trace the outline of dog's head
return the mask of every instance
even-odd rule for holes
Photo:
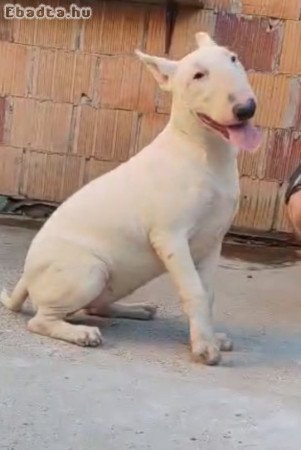
[[[258,147],[260,140],[260,134],[249,121],[255,114],[257,100],[250,85],[245,71],[236,54],[223,47],[216,44],[207,33],[196,33],[198,49],[178,61],[174,61],[164,58],[148,55],[136,50],[138,55],[152,73],[162,89],[171,91],[173,98],[197,120],[200,126],[204,126],[240,148],[251,150]]]

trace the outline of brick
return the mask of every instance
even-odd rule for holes
[[[138,97],[137,110],[140,112],[155,112],[156,108],[156,99],[159,94],[159,89],[158,84],[155,80],[151,73],[150,73],[146,67],[142,66],[142,72],[140,81],[140,85],[138,89]]]
[[[53,91],[53,100],[59,102],[71,102],[73,99],[73,84],[75,69],[75,52],[58,51],[60,52],[56,52],[56,56],[54,64]]]
[[[226,11],[234,13],[240,13],[241,11],[241,2],[236,0],[203,0],[202,2],[203,4],[205,9],[213,9],[217,11]]]
[[[171,93],[161,90],[156,81],[152,75],[146,67],[142,64],[142,70],[140,82],[140,85],[138,89],[138,99],[136,109],[140,112],[146,113],[153,112],[165,113],[169,113],[171,108]]]
[[[0,41],[7,41],[11,42],[13,39],[13,21],[9,20],[5,20],[0,17]],[[1,10],[1,12],[0,15],[2,12]]]
[[[45,181],[45,177],[47,158],[47,154],[44,153],[32,152],[27,151],[24,156],[22,183],[21,184],[20,193],[32,199],[41,199],[44,188]]]
[[[265,16],[274,17],[272,18],[291,19],[298,20],[300,16],[301,8],[301,0],[241,0],[242,4],[242,12],[245,14]]]
[[[284,37],[281,56],[280,63],[280,72],[284,73],[295,74],[301,75],[301,60],[300,56],[301,40],[301,21],[286,21],[284,31]]]
[[[73,151],[78,154],[87,156],[91,156],[93,153],[95,145],[96,129],[96,118],[97,114],[95,109],[88,105],[82,105],[77,108],[76,121],[76,130],[74,142],[74,146]]]
[[[78,20],[55,20],[15,20],[14,23],[13,40],[18,43],[35,45],[44,47],[48,47],[66,49],[76,49],[82,23]],[[42,2],[31,2],[27,0],[26,2],[26,6],[37,6]],[[64,6],[61,0],[59,5],[62,6],[69,7],[70,3],[66,2]],[[48,4],[53,5],[53,1]]]
[[[129,111],[101,109],[97,110],[88,105],[83,105],[78,108],[76,123],[76,137],[73,151],[78,154],[88,156],[92,156],[100,160],[119,161],[126,161],[134,152],[138,118],[136,112]]]
[[[64,155],[60,155],[56,154],[52,155],[47,154],[45,158],[46,159],[42,159],[42,164],[44,164],[41,168],[41,182],[40,186],[44,189],[39,188],[39,183],[37,187],[36,185],[35,197],[41,199],[51,201],[58,201],[61,196],[61,185],[64,175]],[[34,179],[30,182],[34,185]],[[24,192],[28,195],[31,194],[28,192]]]
[[[145,147],[146,145],[150,144],[155,137],[163,130],[168,121],[169,117],[164,114],[151,113],[147,114],[143,114],[141,120],[139,132],[136,149],[138,151]]]
[[[181,8],[176,21],[169,54],[171,58],[181,58],[194,49],[196,49],[196,44],[194,36],[196,32],[202,31],[210,33],[212,35],[214,33],[216,16],[212,11],[198,10],[187,8]]]
[[[18,194],[21,173],[22,159],[22,149],[19,149],[7,146],[0,146],[0,191],[2,195],[14,195]]]
[[[83,184],[84,166],[84,160],[74,155],[67,155],[49,154],[26,150],[23,171],[23,175],[21,187],[21,193],[29,198],[49,201],[60,202],[77,190]]]
[[[264,129],[266,130],[262,130],[262,142],[259,148],[256,152],[240,151],[238,155],[238,167],[240,176],[247,176],[249,177],[263,179],[265,174],[266,162],[268,155],[269,150],[268,147],[269,130]]]
[[[29,48],[22,45],[0,41],[0,60],[2,63],[0,66],[0,95],[7,95],[26,96],[28,92],[28,85],[31,63],[31,53]],[[3,64],[4,60],[6,64]]]
[[[83,97],[90,99],[92,99],[93,95],[94,85],[99,61],[97,57],[93,55],[81,53],[76,53],[76,63],[74,79],[73,86],[73,102],[77,104],[81,101]]]
[[[76,42],[79,31],[80,21],[76,20],[36,20],[36,26],[34,36],[34,44],[38,46],[59,48],[64,49],[76,49]]]
[[[269,20],[255,17],[251,18],[238,17],[237,15],[219,13],[217,17],[215,35],[217,42],[221,45],[227,46],[232,50],[238,53],[240,59],[246,69],[253,69],[265,71],[270,71],[274,69],[281,36],[281,27],[279,24],[273,27],[269,26]]]
[[[84,183],[85,159],[81,158],[74,155],[64,155],[64,171],[63,176],[61,182],[61,188],[60,193],[56,201],[63,201],[79,189]],[[58,184],[60,181],[58,178],[57,180]]]
[[[82,98],[92,100],[93,95],[94,81],[97,65],[97,57],[92,55],[52,49],[38,48],[35,60],[36,80],[33,95],[38,98],[45,99],[50,99],[57,102],[69,102],[77,104],[81,102]]]
[[[291,130],[271,130],[267,145],[268,149],[266,157],[266,165],[264,173],[264,178],[271,180],[275,180],[282,181],[286,179],[289,175],[291,163],[290,161],[291,157],[292,147],[293,134]]]
[[[264,174],[264,178],[268,180],[276,180],[280,182],[287,181],[293,172],[299,165],[301,162],[301,137],[300,133],[289,130],[270,130],[267,146],[265,169]]]
[[[279,232],[292,233],[293,231],[292,227],[289,220],[285,203],[285,195],[287,188],[288,183],[283,183],[278,192],[278,199],[275,213],[275,217],[273,225],[273,229]]]
[[[75,101],[79,102],[82,93],[88,92],[92,96],[92,87],[86,83],[90,76],[90,67],[88,63],[88,59],[93,59],[88,54],[86,59],[83,55],[70,51],[47,49],[42,48],[38,50],[38,55],[36,59],[36,67],[37,77],[36,88],[33,95],[42,99],[50,99],[56,102],[71,102]],[[87,63],[85,74],[83,74],[83,64]],[[88,80],[90,84],[93,80]]]
[[[13,24],[13,42],[24,44],[35,44],[35,37],[37,24],[38,20],[21,20],[17,19],[10,22]],[[37,7],[41,2],[38,0],[26,0],[26,6]],[[21,3],[23,2],[18,2]],[[25,7],[24,3],[23,4]]]
[[[94,8],[93,18],[85,22],[83,41],[83,50],[104,54],[116,54],[133,53],[135,48],[141,48],[142,44],[146,8],[142,5],[133,5],[125,3],[112,2],[104,2],[99,6]]]
[[[24,147],[53,152],[64,153],[68,151],[72,111],[72,105],[66,104],[53,103],[48,101],[41,102],[31,99],[14,98],[13,107],[10,142],[13,146]]]
[[[37,20],[15,20],[13,23],[14,27],[13,34],[13,41],[17,43],[26,44],[35,44],[35,36]],[[28,5],[28,2],[25,3]]]
[[[277,198],[278,188],[278,183],[276,182],[253,179],[246,177],[242,177],[240,181],[241,190],[240,205],[238,214],[235,219],[233,225],[240,228],[249,229],[254,229],[264,231],[271,230],[273,221]]]
[[[129,111],[109,110],[99,109],[97,113],[96,123],[97,125],[94,151],[93,156],[101,160],[126,161],[134,152],[137,124],[137,113]]]
[[[197,47],[194,36],[195,32],[204,31],[213,34],[215,27],[215,14],[211,11],[193,9],[180,7],[172,37],[170,52],[170,56],[175,58],[182,57]],[[165,31],[166,27],[165,22],[165,6],[155,6],[150,9],[146,38],[145,52],[161,56],[165,56]]]
[[[66,153],[69,149],[70,143],[70,137],[72,118],[72,105],[56,103],[49,106],[49,110],[50,116],[48,122],[46,120],[46,126],[49,127],[50,132],[48,140],[49,144],[47,150],[50,152]],[[41,138],[41,145],[36,148],[42,148],[43,140]]]
[[[5,117],[6,103],[5,98],[1,97],[0,98],[0,142],[3,142],[4,140],[5,122]]]
[[[96,52],[101,53],[102,29],[104,18],[104,2],[99,2],[97,5],[93,2],[90,3],[92,4],[86,3],[88,7],[93,5],[93,13],[92,17],[88,21],[84,21],[83,26],[83,30],[80,43],[80,49],[89,52]]]
[[[139,88],[142,66],[140,61],[136,57],[118,56],[105,56],[101,58],[99,77],[96,83],[95,95],[93,101],[94,104],[107,108],[116,108],[132,110],[136,109],[137,107],[139,95]]]
[[[91,158],[90,159],[86,161],[84,180],[85,184],[92,180],[100,176],[101,176],[117,167],[119,164],[118,162],[110,161],[101,161]]]
[[[288,179],[293,172],[301,163],[301,137],[300,133],[292,133],[291,148],[288,164],[287,167],[287,172],[285,175],[285,179],[289,180]]]
[[[163,6],[150,6],[148,20],[148,24],[146,32],[145,52],[159,56],[164,56],[165,52],[165,32],[166,28],[165,7]]]
[[[298,80],[289,77],[285,75],[276,75],[265,73],[250,73],[250,81],[258,98],[258,110],[255,117],[255,121],[259,126],[275,128],[287,128],[295,125],[298,107],[297,97],[299,86]]]
[[[33,95],[38,98],[47,99],[51,99],[52,97],[54,72],[56,53],[54,49],[39,48],[36,53],[35,64],[35,70],[36,70],[34,90]]]
[[[295,100],[297,103],[296,113],[295,118],[295,124],[294,128],[299,131],[301,131],[301,80],[299,79],[298,78],[299,85],[295,96]]]

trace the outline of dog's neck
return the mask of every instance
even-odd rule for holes
[[[213,131],[209,130],[206,126],[204,126],[187,106],[180,100],[173,98],[172,105],[168,129],[172,132],[180,134],[187,143],[191,142],[192,145],[199,147],[202,151],[207,153],[208,159],[233,159],[237,154],[237,150],[221,136]]]

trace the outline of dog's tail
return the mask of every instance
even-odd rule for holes
[[[5,289],[3,289],[0,295],[0,300],[3,305],[9,309],[16,312],[20,311],[22,306],[26,299],[28,295],[28,293],[24,278],[22,277],[21,277],[14,289],[10,297]]]

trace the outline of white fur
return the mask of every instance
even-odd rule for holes
[[[216,364],[220,358],[220,350],[231,349],[229,340],[214,335],[211,321],[213,293],[213,278],[219,257],[222,240],[231,223],[237,206],[239,191],[236,157],[237,150],[218,134],[202,125],[195,113],[205,113],[218,122],[229,125],[233,118],[229,93],[242,101],[253,94],[242,66],[231,61],[231,54],[227,49],[217,46],[206,34],[197,34],[198,49],[177,62],[138,53],[163,88],[172,91],[173,99],[170,120],[163,132],[148,146],[127,162],[83,187],[60,206],[35,237],[27,255],[21,286],[13,294],[7,306],[18,309],[28,294],[38,310],[37,314],[29,323],[29,330],[82,345],[97,345],[102,341],[98,328],[78,326],[65,322],[66,317],[83,308],[92,314],[134,317],[145,319],[152,317],[154,309],[145,305],[121,305],[113,303],[162,273],[168,271],[178,291],[185,312],[189,319],[192,354],[208,364]],[[196,71],[204,71],[207,75],[201,80],[193,80]]]

